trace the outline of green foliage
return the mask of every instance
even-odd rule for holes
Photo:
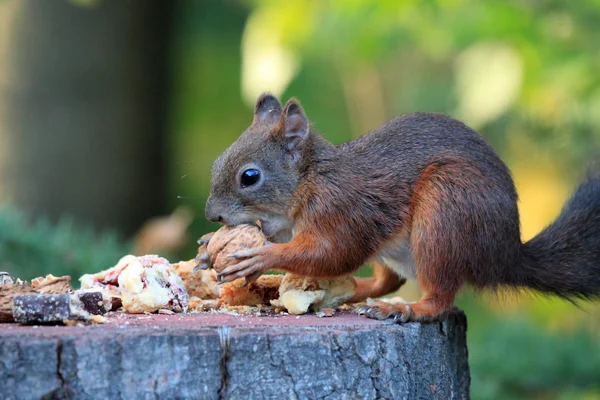
[[[534,142],[536,147],[558,155],[556,160],[579,167],[583,160],[595,155],[594,148],[600,145],[600,120],[596,111],[600,103],[600,78],[597,73],[599,59],[597,49],[600,37],[597,25],[600,18],[600,5],[596,0],[573,1],[550,0],[533,2],[511,1],[435,0],[428,1],[310,0],[299,2],[282,2],[267,0],[254,0],[252,12],[270,16],[270,34],[282,37],[285,44],[303,57],[304,67],[311,69],[312,61],[319,65],[310,73],[319,74],[318,68],[330,64],[337,65],[342,73],[332,79],[351,80],[361,78],[360,69],[373,68],[384,85],[383,95],[390,113],[389,117],[412,110],[445,112],[461,118],[492,139],[501,151],[505,151],[511,135],[525,143]],[[460,61],[467,52],[480,52],[488,47],[496,51],[500,48],[510,49],[514,57],[517,88],[515,94],[498,115],[481,122],[478,117],[462,107],[469,90],[460,85],[457,75],[464,73],[475,85],[475,90],[490,87],[477,104],[483,109],[488,100],[497,96],[499,87],[492,84],[501,78],[491,70],[496,60],[484,55],[477,60],[482,73],[478,75],[471,64],[463,65]],[[509,74],[509,69],[499,68],[499,74]],[[335,101],[331,93],[327,93],[330,102]],[[508,120],[498,120],[508,114]],[[449,99],[440,103],[440,97]]]
[[[84,273],[100,271],[114,265],[120,258],[131,251],[131,246],[124,243],[114,232],[96,232],[92,229],[76,223],[71,218],[63,218],[55,224],[44,218],[31,219],[23,213],[12,207],[2,206],[0,210],[0,270],[6,271],[19,278],[28,279],[50,273],[54,275],[71,275],[73,279],[73,284],[77,285],[77,279]]]
[[[522,319],[497,320],[493,321],[469,340],[470,361],[473,374],[473,396],[479,398],[511,398],[524,397],[549,392],[573,392],[578,391],[582,393],[600,390],[600,343],[590,337],[589,333],[577,332],[567,335],[550,334]]]
[[[600,343],[585,325],[575,325],[556,332],[551,332],[539,321],[533,321],[531,317],[522,312],[516,315],[506,315],[506,311],[499,313],[493,312],[481,301],[480,297],[468,292],[461,296],[458,305],[466,311],[469,323],[467,335],[472,381],[471,394],[474,399],[520,399],[537,398],[546,399],[597,398],[600,393]],[[560,318],[559,314],[555,312],[554,318]],[[541,297],[538,301],[544,301]]]

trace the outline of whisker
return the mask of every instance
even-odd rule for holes
[[[177,199],[189,199],[201,201],[205,199],[195,197],[185,196],[177,196]]]

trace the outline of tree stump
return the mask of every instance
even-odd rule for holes
[[[233,399],[240,398],[263,399],[430,399],[468,399],[470,382],[466,343],[466,318],[462,312],[456,310],[441,323],[396,325],[388,321],[376,321],[350,314],[338,314],[331,318],[318,318],[314,315],[266,317],[217,314],[138,315],[111,315],[104,325],[77,327],[0,325],[0,399],[72,398],[93,399],[155,399]]]

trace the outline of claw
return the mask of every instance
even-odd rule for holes
[[[394,313],[393,315],[393,319],[394,323],[405,323],[409,322],[413,314],[413,312],[410,306],[406,305],[403,311],[399,311]]]
[[[366,311],[372,307],[367,305],[366,306],[362,306],[356,309],[354,312],[359,315],[364,315],[368,312]]]
[[[243,258],[247,257],[247,254],[248,250],[239,250],[235,252],[227,255],[226,257],[236,259]]]
[[[194,260],[196,264],[196,265],[191,273],[195,273],[200,270],[205,270],[209,268],[210,266],[210,262],[209,258],[208,253],[204,253],[206,254],[198,255]]]
[[[210,233],[201,237],[197,242],[200,245],[208,245],[209,241],[211,240],[214,233]]]
[[[198,255],[194,260],[196,264],[208,263],[209,261],[209,259],[208,254],[204,254],[202,255]]]
[[[206,263],[202,263],[197,265],[193,268],[192,273],[196,273],[200,270],[204,270],[208,269],[208,264]]]
[[[243,285],[244,287],[253,282],[257,280],[262,274],[262,272],[258,271],[260,272],[256,272],[246,277],[246,280],[244,284]]]
[[[378,306],[371,306],[373,307],[369,307],[366,312],[366,316],[369,318],[373,318],[373,319],[377,318],[381,311]]]
[[[239,258],[250,258],[255,257],[259,254],[260,248],[253,248],[249,249],[239,250],[231,254],[227,254],[227,258],[241,259]]]
[[[393,317],[393,321],[398,324],[405,323],[408,321],[408,317],[405,314],[401,313],[396,313]]]

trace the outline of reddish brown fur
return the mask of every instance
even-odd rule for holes
[[[355,295],[348,302],[362,302],[369,298],[378,298],[397,291],[406,281],[406,279],[399,276],[393,271],[380,262],[375,260],[373,262],[373,277],[369,278],[365,278],[357,277],[357,287],[355,291]]]

